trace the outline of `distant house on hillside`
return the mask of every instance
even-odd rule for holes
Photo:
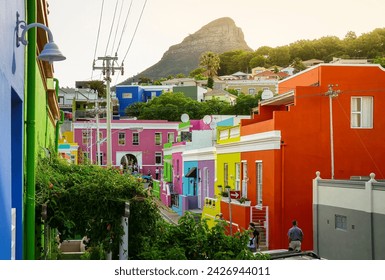
[[[204,95],[204,101],[206,101],[211,100],[215,98],[221,101],[223,101],[229,103],[230,105],[234,105],[236,102],[237,96],[236,96],[232,94],[227,91],[220,89],[214,89],[214,90],[207,92]]]

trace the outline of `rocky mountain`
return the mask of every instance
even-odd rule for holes
[[[134,77],[132,77],[122,83],[123,84],[131,83],[133,80],[137,82],[140,77],[146,77],[154,80],[181,73],[187,75],[199,66],[199,57],[203,52],[210,51],[221,54],[221,53],[234,50],[252,50],[247,44],[244,39],[244,35],[241,28],[237,27],[232,19],[228,17],[224,17],[213,21],[209,23],[193,34],[189,35],[179,44],[171,46],[164,54],[162,58],[159,62],[140,73]]]

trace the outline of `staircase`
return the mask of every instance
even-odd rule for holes
[[[251,206],[250,209],[250,222],[253,222],[256,226],[256,227],[260,234],[260,251],[267,250],[269,246],[268,241],[268,206]]]

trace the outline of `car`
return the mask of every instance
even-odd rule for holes
[[[315,252],[311,251],[296,251],[285,249],[278,249],[274,250],[262,251],[258,253],[261,253],[269,255],[271,261],[272,260],[321,260],[322,258],[318,256]]]

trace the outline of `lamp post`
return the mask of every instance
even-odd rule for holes
[[[229,212],[229,216],[230,232],[231,237],[232,235],[232,210],[231,203],[230,188],[231,190],[230,186],[226,186],[225,188],[226,188],[228,195]]]

